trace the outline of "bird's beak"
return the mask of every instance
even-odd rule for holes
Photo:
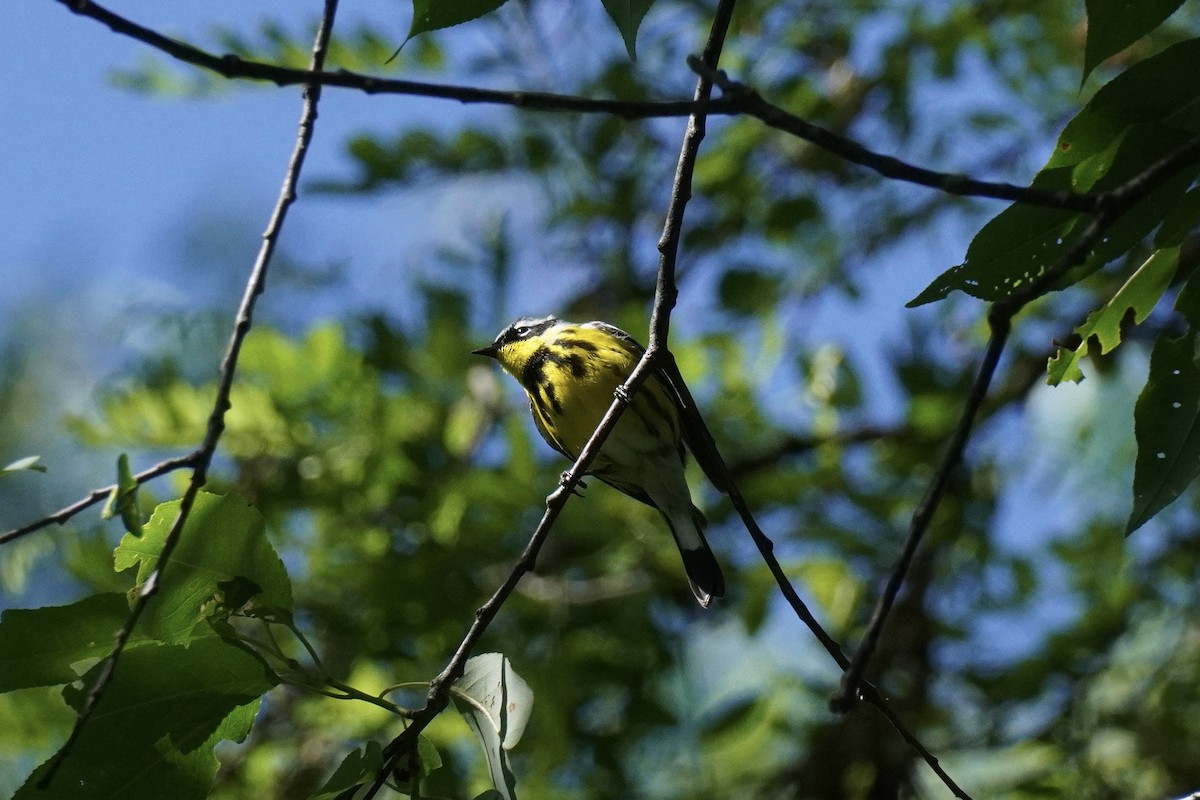
[[[472,354],[479,355],[491,358],[496,358],[498,348],[494,342],[493,344],[471,351]]]

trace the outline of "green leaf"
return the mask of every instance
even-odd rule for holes
[[[1077,212],[1013,204],[986,224],[970,243],[965,261],[942,274],[906,306],[914,307],[944,299],[951,291],[960,290],[975,297],[990,301],[1000,300],[1022,289],[1039,276],[1066,251],[1064,244],[1081,216]],[[1071,188],[1070,171],[1065,169],[1044,169],[1035,179],[1032,185],[1042,189],[1058,190]]]
[[[1098,193],[1121,185],[1200,132],[1200,40],[1188,40],[1130,68],[1101,89],[1065,127],[1054,153],[1032,183],[1033,187]],[[987,223],[970,244],[965,262],[945,272],[908,304],[909,308],[942,299],[955,289],[988,301],[1002,300],[1023,289],[1064,254],[1083,217],[1072,212],[1013,204]],[[1200,165],[1192,165],[1179,172],[1117,220],[1083,266],[1076,267],[1051,288],[1064,288],[1121,255],[1150,234],[1184,199]]]
[[[515,800],[515,777],[507,760],[506,751],[518,744],[530,716],[533,700],[533,694],[527,683],[513,670],[507,658],[499,653],[486,653],[468,659],[463,676],[452,685],[452,696],[456,706],[481,738],[494,787],[508,800]]]
[[[266,537],[263,519],[255,509],[235,496],[218,496],[202,492],[198,495],[171,562],[164,572],[165,578],[139,622],[139,628],[151,636],[167,643],[187,642],[203,619],[202,606],[220,590],[222,583],[239,577],[257,584],[262,589],[261,602],[290,611],[292,604],[291,585],[284,566]],[[137,565],[139,587],[145,583],[157,566],[163,543],[178,515],[179,500],[157,506],[141,538],[126,534],[115,551],[115,564],[118,571]]]
[[[1176,11],[1184,0],[1096,0],[1086,0],[1088,22],[1085,58],[1082,80],[1086,81],[1092,70],[1106,59],[1122,50],[1158,26]]]
[[[382,747],[378,742],[368,741],[363,748],[354,750],[347,754],[334,772],[312,800],[332,800],[344,792],[360,785],[369,779],[373,779],[382,767],[383,763]]]
[[[631,60],[636,60],[636,38],[638,29],[647,12],[653,4],[655,0],[602,0],[605,9],[621,33],[628,54]]]
[[[156,800],[169,796],[174,800],[201,800],[207,796],[218,765],[212,749],[221,739],[244,740],[262,695],[273,686],[258,660],[241,649],[214,637],[194,641],[190,647],[150,644],[127,650],[86,726],[46,791],[35,787],[48,765],[39,767],[15,796],[21,800]],[[78,711],[85,701],[86,688],[68,687],[63,696]],[[84,686],[91,686],[100,667],[84,676]]]
[[[122,593],[115,592],[90,596],[69,605],[29,609],[8,609],[0,617],[0,691],[5,692],[22,688],[70,683],[78,679],[79,673],[73,666],[85,661],[104,657],[112,650],[115,634],[125,623],[129,614],[128,602]],[[131,644],[146,638],[135,628]]]
[[[123,453],[118,456],[117,469],[117,481],[101,512],[101,518],[107,520],[119,513],[127,531],[136,536],[141,536],[143,527],[137,500],[138,484],[131,471],[127,454]]]
[[[413,18],[406,42],[419,34],[455,26],[478,18],[500,7],[507,0],[413,0]]]
[[[40,463],[41,456],[29,456],[17,460],[3,467],[0,467],[0,478],[2,478],[15,473],[27,471],[35,471],[44,473],[48,471],[46,466]]]
[[[1175,307],[1189,320],[1190,328],[1182,337],[1170,338],[1164,334],[1156,342],[1151,355],[1149,378],[1135,406],[1135,434],[1137,449],[1133,487],[1133,507],[1126,528],[1127,536],[1175,500],[1200,472],[1200,371],[1195,358],[1200,342],[1200,281],[1193,277],[1180,293]]]
[[[1092,337],[1098,341],[1101,354],[1107,354],[1121,342],[1121,324],[1130,309],[1134,312],[1134,325],[1143,322],[1156,305],[1173,277],[1179,260],[1179,247],[1157,251],[1142,265],[1104,306],[1088,315],[1084,323],[1074,331],[1082,340],[1072,351],[1062,348],[1048,362],[1048,383],[1055,386],[1065,380],[1079,382],[1084,376],[1078,364],[1087,355]]]
[[[1200,223],[1200,189],[1192,189],[1177,201],[1171,210],[1167,213],[1155,238],[1155,246],[1159,248],[1175,247],[1183,244],[1186,239],[1190,237]]]

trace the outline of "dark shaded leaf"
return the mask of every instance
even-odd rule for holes
[[[122,593],[95,594],[69,605],[27,609],[8,609],[0,618],[0,692],[29,687],[69,683],[80,677],[71,665],[105,656],[112,650],[115,635],[129,616],[128,602]],[[144,639],[135,629],[133,642]]]
[[[638,29],[647,12],[653,4],[655,0],[602,0],[605,9],[621,33],[628,54],[631,60],[636,60],[636,38]]]
[[[1182,4],[1182,0],[1087,0],[1088,29],[1082,80],[1086,79],[1095,68],[1106,59],[1122,50],[1161,24]]]
[[[192,643],[190,647],[150,644],[126,651],[92,717],[47,790],[35,788],[47,765],[38,768],[15,796],[20,799],[155,800],[166,797],[181,800],[200,800],[207,796],[218,765],[211,748],[222,739],[242,740],[250,728],[261,695],[274,686],[257,659],[240,649],[212,636]],[[69,687],[63,695],[77,711],[85,702],[86,688]],[[91,686],[99,667],[84,676],[84,686]]]
[[[461,24],[478,18],[500,7],[507,0],[413,0],[413,18],[406,41],[420,34]]]
[[[1175,307],[1189,320],[1190,328],[1183,336],[1172,338],[1164,334],[1156,343],[1152,352],[1149,377],[1135,407],[1135,434],[1138,448],[1133,485],[1133,507],[1126,528],[1127,536],[1180,496],[1200,471],[1200,370],[1195,357],[1200,341],[1200,282],[1193,277],[1180,294]]]

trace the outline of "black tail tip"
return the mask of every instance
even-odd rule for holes
[[[704,608],[708,608],[715,597],[724,597],[725,587],[723,575],[719,565],[710,549],[706,547],[699,549],[680,549],[690,587],[699,605]]]

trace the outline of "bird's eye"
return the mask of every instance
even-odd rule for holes
[[[530,326],[518,326],[514,331],[515,335],[519,338],[525,338],[529,336],[532,330]]]

